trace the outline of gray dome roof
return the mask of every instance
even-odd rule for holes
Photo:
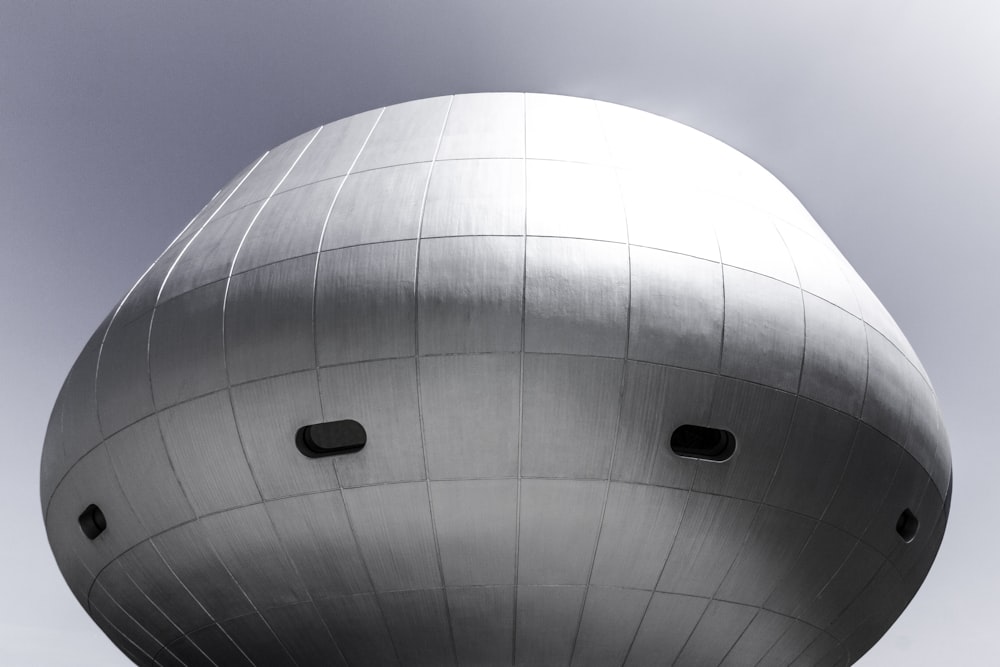
[[[881,636],[915,594],[942,540],[950,494],[951,457],[936,400],[924,370],[893,319],[792,194],[754,161],[697,131],[644,112],[591,100],[532,94],[475,94],[416,101],[359,114],[301,135],[266,153],[221,190],[137,282],[86,344],[55,404],[42,456],[41,497],[52,551],[73,593],[117,646],[139,664],[505,664],[849,664]],[[351,419],[364,426],[368,442],[360,452],[309,459],[295,446],[296,431],[307,424]],[[736,451],[723,462],[676,454],[670,438],[684,424],[732,433]],[[81,529],[81,512],[98,506],[107,527],[91,540]]]

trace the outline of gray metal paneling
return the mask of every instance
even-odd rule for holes
[[[526,164],[526,231],[531,236],[552,236],[623,243],[627,240],[624,207],[614,170],[601,166],[529,159]]]
[[[165,443],[179,481],[198,516],[259,501],[261,497],[247,462],[233,416],[228,391],[223,390],[160,412],[160,422]]]
[[[121,305],[115,319],[122,325],[131,321],[153,309],[156,303],[160,290],[167,275],[195,232],[200,230],[205,221],[201,219],[194,227],[190,228],[185,240],[174,243],[157,259],[133,288]]]
[[[442,586],[438,563],[438,557],[431,520],[426,483],[402,483],[343,490],[344,500],[364,559],[376,590],[382,591]]]
[[[588,478],[608,478],[618,416],[623,361],[615,359],[573,356],[525,354],[524,358],[522,443],[521,448],[521,474],[525,476]]]
[[[298,160],[279,187],[279,192],[346,174],[360,152],[381,113],[381,108],[354,115],[344,119],[325,125],[313,141],[310,147]]]
[[[525,228],[525,169],[523,160],[495,159],[477,159],[436,162],[428,187],[421,231],[421,237],[469,235],[523,235]]]
[[[296,496],[266,503],[266,508],[278,536],[312,599],[372,591],[372,586],[353,534],[342,497],[339,491]]]
[[[609,490],[591,581],[592,585],[652,590],[657,582],[678,529],[688,493],[682,490],[632,484],[612,483]]]
[[[515,561],[517,502],[517,480],[473,480],[465,481],[433,482],[431,486],[432,506],[445,584],[449,586],[465,586],[499,584],[513,585],[515,581]]]
[[[416,369],[414,358],[368,362],[321,369],[319,376],[324,418],[328,421],[352,419],[362,424],[367,431],[367,445],[361,451],[336,458],[334,464],[342,486],[355,486],[372,483],[423,479],[425,475],[417,402]]]
[[[761,667],[788,667],[816,638],[821,631],[813,627],[797,621],[793,621],[789,628],[761,660],[758,664]]]
[[[381,593],[377,595],[400,662],[406,665],[436,667],[455,664],[446,599],[442,589]]]
[[[303,456],[295,446],[296,431],[303,426],[323,421],[315,371],[284,375],[241,385],[231,390],[237,425],[249,463],[264,500],[297,494],[339,488],[332,461],[328,459],[311,459]]]
[[[153,409],[147,362],[147,357],[151,312],[128,323],[113,322],[108,331],[102,351],[96,381],[97,405],[102,432],[111,434],[151,413]],[[82,398],[73,400],[85,400],[85,393]]]
[[[870,583],[875,574],[884,563],[883,557],[863,543],[858,543],[847,557],[842,566],[830,580],[820,595],[809,601],[797,612],[797,616],[818,627],[826,627],[846,609]]]
[[[607,483],[596,481],[558,480],[522,480],[521,487],[518,562],[518,581],[523,584],[586,584],[591,569]]]
[[[371,169],[385,166],[428,161],[432,159],[439,142],[452,97],[436,97],[394,105],[385,109],[357,162],[356,171]]]
[[[129,578],[183,632],[190,632],[209,623],[211,619],[207,611],[191,594],[161,557],[151,541],[145,541],[123,554],[116,562]]]
[[[311,130],[291,139],[269,151],[236,189],[220,210],[219,215],[225,215],[250,203],[262,200],[272,193],[299,158],[307,147],[311,148],[310,142],[314,140],[317,131]]]
[[[416,240],[365,245],[325,252],[320,256],[316,290],[316,342],[320,366],[373,359],[407,356],[414,354],[414,288],[417,245]]]
[[[736,438],[736,451],[730,460],[722,463],[700,462],[692,488],[697,491],[715,493],[760,501],[764,496],[785,445],[792,420],[796,400],[795,396],[765,386],[721,377],[716,384],[712,405],[711,420],[705,425],[729,430]]]
[[[268,513],[261,503],[204,517],[200,520],[216,554],[256,608],[260,609],[306,601],[308,597],[305,586],[294,566],[290,561],[272,526]]]
[[[399,665],[379,604],[374,594],[357,595],[316,600],[315,604],[348,665],[377,665],[382,666]]]
[[[54,487],[67,469],[81,457],[102,441],[102,425],[106,436],[114,432],[98,421],[98,401],[95,385],[95,377],[98,371],[98,361],[102,339],[109,323],[107,319],[89,339],[74,364],[60,393],[67,396],[67,400],[60,401],[57,405],[61,411],[59,418],[59,462],[52,465],[53,471],[50,486]],[[42,497],[47,500],[47,494]]]
[[[51,541],[53,533],[60,533],[60,544],[72,549],[90,572],[95,573],[125,550],[145,538],[148,534],[131,509],[115,477],[105,446],[101,445],[90,451],[71,469],[53,495],[46,519],[46,525]],[[78,517],[90,504],[95,504],[102,510],[107,522],[107,529],[93,540],[87,538],[79,525]]]
[[[722,262],[728,266],[740,268],[793,285],[799,285],[796,269],[784,240],[778,232],[773,217],[743,203],[733,202],[720,202],[714,224],[720,248]]]
[[[725,288],[725,321],[721,373],[789,391],[797,391],[802,363],[804,340],[803,312],[801,290],[765,276],[726,266],[724,270]]]
[[[933,483],[928,482],[918,502],[912,504],[908,503],[904,494],[899,494],[894,490],[890,490],[889,498],[899,498],[896,502],[886,505],[887,516],[893,516],[893,504],[896,508],[895,515],[897,519],[901,511],[900,507],[905,504],[920,521],[917,532],[909,544],[900,539],[896,540],[889,553],[889,559],[904,578],[908,577],[912,568],[916,566],[923,560],[928,549],[936,550],[944,527],[941,524],[944,502]]]
[[[821,516],[833,497],[850,455],[858,426],[855,419],[811,401],[799,398],[796,402],[795,411],[784,452],[778,465],[765,500],[769,504],[790,509],[817,518]]]
[[[552,95],[527,93],[525,97],[526,121],[526,157],[577,162],[606,163],[610,157],[595,101]]]
[[[269,667],[293,667],[296,663],[268,625],[259,614],[250,614],[219,623],[220,627],[227,633],[247,656],[254,665],[265,665]]]
[[[603,667],[622,664],[648,605],[650,593],[646,591],[592,586],[588,590],[571,662],[572,666],[586,666]]]
[[[119,432],[107,440],[105,445],[116,477],[131,507],[149,534],[155,534],[196,517],[174,473],[162,439],[156,417],[149,417]]]
[[[448,160],[458,158],[516,158],[525,156],[525,96],[521,93],[487,93],[475,95],[459,95],[455,96],[447,119],[437,156],[438,160]]]
[[[894,345],[871,327],[867,327],[869,346],[869,362],[868,385],[862,410],[862,420],[898,443],[904,443],[907,434],[914,394],[927,390],[916,371]]]
[[[368,243],[417,238],[422,203],[430,171],[430,163],[397,166],[352,174],[347,177],[330,215],[322,246],[324,250]]]
[[[804,232],[788,225],[780,224],[777,228],[789,250],[795,264],[800,284],[803,290],[839,307],[856,316],[861,317],[857,298],[844,272],[851,270],[829,246]]]
[[[627,322],[629,306],[629,265],[628,248],[623,245],[564,238],[528,238],[527,242],[525,276],[524,348],[526,352],[542,352],[617,357],[624,357],[627,338]]]
[[[134,583],[118,561],[113,561],[101,572],[95,585],[95,590],[102,588],[129,617],[141,623],[143,628],[160,644],[167,644],[180,636],[182,632],[161,609],[154,604]]]
[[[622,190],[627,218],[629,241],[633,246],[642,246],[668,251],[719,262],[720,254],[712,216],[715,200],[703,194],[686,189],[659,172],[636,171],[631,169],[619,169],[617,173]]]
[[[185,251],[180,257],[164,282],[158,304],[203,285],[227,278],[231,272],[232,264],[241,240],[262,205],[258,203],[226,216],[213,219],[194,237]]]
[[[127,642],[115,642],[120,646],[129,642],[140,652],[146,656],[152,656],[157,652],[161,645],[157,640],[132,618],[112,599],[99,583],[91,589],[89,597],[88,612],[94,617],[101,617],[121,635]]]
[[[458,664],[463,666],[506,667],[512,664],[514,624],[514,588],[505,586],[478,586],[474,587],[448,587],[446,592]]]
[[[723,285],[721,265],[675,253],[636,247],[631,247],[631,304],[628,355],[632,359],[714,372],[719,370],[723,328]]]
[[[720,667],[743,667],[756,665],[787,630],[792,622],[790,618],[761,609],[756,615],[736,642],[724,660],[720,663]]]
[[[924,469],[909,455],[904,453],[901,457],[891,484],[880,506],[872,514],[870,523],[865,533],[861,536],[865,543],[887,556],[896,551],[903,542],[896,530],[897,521],[904,510],[909,509],[916,514],[920,507],[920,501],[930,481]],[[917,519],[923,521],[924,525],[917,527],[926,530],[933,529],[934,517],[917,515]],[[918,548],[919,544],[915,539],[908,547]]]
[[[307,256],[268,265],[233,277],[229,285],[225,317],[225,343],[230,382],[235,384],[255,379],[316,367],[312,317],[313,303],[312,289],[315,272],[315,257]]]
[[[151,542],[163,560],[184,587],[211,616],[215,620],[228,618],[253,612],[253,605],[212,548],[207,526],[199,521],[182,525],[153,538]]]
[[[574,586],[519,586],[517,592],[515,655],[514,665],[528,667],[547,667],[551,665],[566,665],[570,661],[584,600],[585,588]]]
[[[703,598],[682,596],[663,593],[654,593],[628,654],[625,664],[631,667],[645,667],[649,665],[671,665],[675,661],[704,612],[709,600]]]
[[[901,449],[883,435],[862,422],[858,428],[850,459],[835,494],[823,516],[823,520],[856,535],[862,534],[887,493],[901,454]]]
[[[695,473],[697,461],[675,455],[669,448],[669,438],[677,427],[685,424],[708,425],[717,375],[677,369],[643,363],[628,362],[627,366],[612,479],[648,483],[681,488],[689,488]]]
[[[774,587],[788,575],[790,569],[812,532],[816,522],[800,515],[766,506],[760,506],[740,554],[730,569],[715,595],[718,599],[758,606],[763,604]]]
[[[260,613],[277,636],[291,639],[282,643],[284,648],[299,667],[321,664],[330,667],[347,667],[347,664],[313,603],[305,603],[262,610]]]
[[[418,317],[419,353],[427,354],[517,351],[521,349],[521,331],[524,261],[524,242],[522,238],[498,237],[451,237],[421,240],[418,270]]]
[[[820,634],[815,639],[795,660],[790,667],[812,667],[818,664],[829,654],[838,650],[840,647],[839,643],[829,635],[825,634]]]
[[[518,431],[520,408],[521,357],[515,354],[453,355],[420,358],[419,362],[420,378],[421,411],[430,479],[514,477],[518,470]]]
[[[255,667],[243,651],[233,643],[232,639],[217,625],[212,625],[195,631],[189,637],[190,641],[205,655],[211,660],[212,664],[239,667]],[[185,661],[188,656],[184,656]]]
[[[757,504],[748,501],[705,494],[691,493],[685,506],[683,518],[656,588],[661,591],[708,597],[715,593],[741,549],[757,509]]]
[[[219,281],[186,293],[158,307],[154,314],[149,340],[149,367],[155,405],[161,409],[191,398],[209,393],[227,386],[223,331],[223,306],[226,289],[226,281]]]
[[[279,194],[270,198],[244,239],[235,263],[234,274],[278,261],[316,253],[329,212],[343,179],[334,178]]]
[[[944,499],[951,483],[952,467],[949,447],[942,447],[940,443],[947,443],[948,439],[942,416],[937,407],[935,395],[928,384],[924,391],[914,396],[910,416],[910,427],[904,445],[907,450],[928,472],[935,486],[939,498]]]
[[[754,607],[713,600],[709,604],[676,661],[678,665],[718,665],[726,656],[747,627],[757,612]]]
[[[805,344],[800,393],[853,416],[860,416],[868,372],[868,352],[864,326],[861,321],[843,310],[808,293],[804,293],[805,319]]]
[[[777,585],[763,604],[768,609],[791,616],[797,617],[800,608],[822,594],[827,585],[843,565],[856,544],[856,540],[844,531],[824,523],[818,523],[812,535],[788,573]]]

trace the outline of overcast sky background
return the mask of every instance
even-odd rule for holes
[[[60,385],[83,344],[115,302],[219,187],[261,152],[309,128],[373,107],[449,93],[510,90],[570,94],[626,104],[667,116],[715,136],[759,161],[795,192],[899,322],[931,376],[949,429],[955,468],[951,518],[942,549],[926,583],[898,622],[859,665],[996,665],[1000,545],[994,519],[1000,504],[1000,449],[996,438],[1000,398],[997,344],[1000,226],[1000,3],[904,0],[819,2],[657,1],[648,2],[415,0],[347,2],[266,1],[54,2],[0,1],[0,421],[6,465],[0,466],[3,538],[0,550],[0,665],[42,667],[128,664],[76,603],[57,571],[45,538],[38,498],[38,464],[47,419]]]

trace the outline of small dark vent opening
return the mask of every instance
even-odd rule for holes
[[[300,452],[308,457],[314,458],[352,453],[361,450],[366,444],[367,436],[364,427],[355,420],[339,420],[335,421],[308,425],[300,428],[296,435],[296,444]]]
[[[908,543],[913,540],[917,532],[919,526],[919,522],[916,516],[907,507],[900,515],[896,523],[896,531],[903,540]]]
[[[670,441],[670,446],[673,452],[681,457],[720,462],[729,459],[735,451],[736,440],[733,434],[724,430],[693,425],[682,425],[673,432]]]
[[[78,520],[81,528],[86,537],[93,541],[97,537],[106,529],[107,525],[106,519],[102,511],[98,506],[91,504],[83,511]]]

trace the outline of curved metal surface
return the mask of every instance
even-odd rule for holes
[[[67,583],[97,623],[131,660],[143,665],[843,665],[856,661],[888,628],[922,583],[944,534],[952,483],[949,447],[927,374],[889,314],[793,196],[751,159],[690,128],[632,109],[577,98],[503,93],[434,98],[368,112],[313,130],[268,152],[220,191],[135,285],[85,346],[54,406],[42,458],[41,495],[50,543]],[[303,425],[345,419],[361,422],[369,440],[358,453],[329,458],[303,458],[293,440]],[[685,423],[732,432],[736,453],[723,463],[679,457],[668,447],[672,432]],[[91,541],[77,519],[92,502],[106,515],[107,529]],[[904,509],[920,520],[911,542],[895,531]]]

